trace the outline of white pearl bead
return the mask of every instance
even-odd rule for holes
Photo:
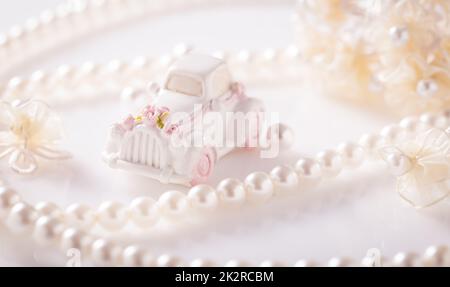
[[[270,176],[274,184],[275,188],[277,192],[285,192],[292,191],[298,189],[299,181],[299,179],[296,172],[295,171],[292,167],[285,165],[281,165],[283,166],[278,166],[271,170]]]
[[[282,150],[286,150],[290,148],[294,143],[295,137],[293,130],[288,126],[280,123],[281,124],[276,124],[270,127],[268,131],[267,132],[267,138],[271,144],[275,144],[274,140],[278,141],[276,142]]]
[[[94,263],[101,265],[119,265],[122,261],[122,249],[118,246],[111,242],[104,239],[97,239],[92,243],[91,250],[92,259],[94,260]]]
[[[41,23],[47,26],[49,26],[54,22],[55,18],[55,13],[51,10],[46,10],[40,14],[39,18]]]
[[[400,121],[399,126],[403,129],[409,134],[413,134],[417,132],[419,128],[420,124],[418,119],[414,117],[406,117]]]
[[[257,202],[262,202],[266,201],[272,197],[274,193],[274,184],[272,180],[268,174],[261,172],[256,172],[247,176],[244,183],[247,194],[250,201]]]
[[[285,267],[286,265],[280,262],[268,260],[264,260],[266,261],[261,262],[260,267]]]
[[[290,62],[293,60],[295,60],[300,54],[299,48],[295,45],[289,45],[288,47],[284,49],[283,54],[283,59]]]
[[[319,164],[315,160],[308,158],[300,158],[297,162],[295,166],[295,171],[297,172],[299,183],[302,188],[306,188],[314,186],[320,182],[321,176],[321,169]]]
[[[416,254],[410,253],[398,252],[394,257],[391,262],[393,267],[414,267],[418,266],[415,264],[418,262],[418,258]]]
[[[364,149],[359,145],[357,145],[353,143],[343,143],[338,146],[337,152],[338,150],[338,152],[341,156],[345,165],[352,168],[358,167],[363,162],[365,154]]]
[[[371,134],[365,134],[360,138],[359,143],[365,150],[366,152],[367,153],[373,156],[378,157],[378,149],[386,144],[384,138],[380,137],[379,135]]]
[[[294,267],[314,267],[318,264],[315,264],[313,261],[307,260],[302,259],[302,260],[297,261],[294,265]]]
[[[164,215],[170,217],[179,217],[183,215],[188,211],[189,205],[185,194],[181,192],[177,191],[168,191],[161,195],[158,201],[158,208],[159,212]]]
[[[218,196],[214,188],[210,186],[200,184],[202,185],[197,185],[190,189],[188,195],[188,199],[192,207],[198,210],[205,211],[211,211],[215,210],[218,206],[219,202]]]
[[[132,201],[129,207],[129,214],[132,221],[137,225],[143,228],[147,228],[155,224],[158,220],[158,215],[157,211],[156,202],[154,199],[147,197],[140,197],[142,198],[137,198]]]
[[[397,45],[402,45],[406,44],[409,40],[409,32],[407,27],[400,27],[394,26],[389,29],[389,34],[391,38],[392,41]]]
[[[7,84],[7,90],[10,92],[21,92],[25,87],[25,83],[22,78],[18,77],[13,77],[15,78],[10,79]]]
[[[237,179],[229,178],[223,180],[218,184],[217,188],[217,192],[222,203],[228,206],[238,206],[244,203],[246,199],[246,191],[244,186],[242,182]]]
[[[277,51],[271,48],[268,48],[261,52],[259,52],[257,53],[255,59],[256,57],[255,62],[259,63],[260,62],[268,62],[276,60],[278,56]]]
[[[195,259],[190,263],[190,267],[215,267],[216,265],[215,263],[209,260],[201,259]]]
[[[435,81],[431,79],[423,79],[425,80],[420,80],[417,85],[416,90],[417,94],[422,97],[427,99],[431,98],[438,92],[439,88],[439,86],[436,81]]]
[[[334,257],[336,258],[331,258],[328,262],[328,267],[348,267],[352,266],[352,260],[348,258],[340,258]]]
[[[20,26],[14,26],[9,30],[8,34],[9,38],[10,38],[14,41],[21,41],[24,37],[25,36],[24,29]]]
[[[77,226],[78,227],[83,228],[83,229],[92,227],[96,220],[96,215],[94,211],[89,206],[82,204],[76,204],[78,203],[70,205],[66,208],[65,213],[65,218],[68,222],[69,223]]]
[[[395,255],[392,261],[392,265],[395,267],[417,267],[419,262],[416,254],[408,253],[402,253],[402,252]]]
[[[321,151],[317,156],[317,161],[319,164],[321,168],[322,172],[325,177],[333,177],[338,175],[341,171],[343,163],[342,161],[342,157],[336,152],[332,150]]]
[[[447,246],[431,246],[426,249],[423,260],[423,265],[426,267],[450,267],[450,251]]]
[[[169,217],[179,217],[184,215],[190,210],[189,201],[187,200],[187,196],[183,193],[179,191],[168,191],[161,195],[158,201],[158,211],[163,215]]]
[[[404,174],[409,171],[412,167],[412,163],[410,159],[406,156],[402,154],[396,153],[391,153],[393,154],[389,154],[386,158],[386,161],[392,173],[397,176],[400,176]]]
[[[149,67],[150,62],[148,58],[144,56],[139,56],[135,58],[134,58],[131,63],[132,68],[139,71],[139,70],[143,70],[147,67]]]
[[[113,230],[117,230],[122,228],[127,223],[128,217],[127,211],[122,204],[115,202],[105,202],[100,205],[97,212],[97,217],[99,225],[106,229]]]
[[[16,232],[22,232],[30,228],[35,221],[38,215],[32,207],[25,203],[19,202],[14,204],[11,209],[7,217],[6,222],[10,229]]]
[[[427,113],[420,116],[419,119],[420,123],[424,126],[423,129],[428,129],[434,126],[437,118],[436,117],[434,114]]]
[[[44,88],[45,90],[47,83],[48,85],[49,76],[48,74],[42,71],[38,70],[38,71],[33,72],[28,82],[27,89],[31,91],[38,88]]]
[[[139,94],[139,92],[135,89],[131,87],[127,87],[123,89],[120,96],[121,100],[125,102],[131,102],[137,99]]]
[[[68,80],[68,81],[72,80],[72,79],[74,75],[74,68],[68,65],[62,65],[57,68],[55,76],[56,77],[55,81]]]
[[[168,67],[172,62],[173,64],[174,59],[172,55],[168,54],[167,54],[159,57],[156,64],[161,68],[168,68]]]
[[[12,206],[20,201],[20,197],[19,196],[14,190],[4,187],[0,187],[0,218],[5,218],[9,212]]]
[[[146,255],[144,251],[138,247],[136,246],[127,246],[123,251],[123,256],[122,254],[123,260],[123,265],[129,267],[143,267],[144,265],[144,258]]]
[[[36,220],[33,233],[33,237],[38,243],[47,245],[56,242],[61,234],[63,230],[63,226],[60,221],[54,218],[47,216],[41,216]]]
[[[89,236],[79,230],[75,228],[67,228],[62,232],[60,242],[60,246],[63,251],[66,251],[70,249],[77,249],[83,253],[85,253],[90,252],[89,248],[92,243],[93,239]]]
[[[242,260],[229,260],[229,261],[225,263],[224,267],[248,267],[251,265],[247,262]]]
[[[444,129],[448,127],[446,118],[444,116],[440,116],[428,113],[420,116],[419,120],[422,125],[423,125],[422,129],[425,130],[435,127]]]
[[[183,264],[180,258],[173,256],[165,254],[158,257],[156,263],[157,267],[182,267],[183,265]]]
[[[126,70],[126,66],[125,63],[119,60],[111,60],[105,67],[105,72],[113,74],[116,74],[124,72]]]
[[[245,63],[249,63],[247,62],[251,61],[251,56],[249,51],[247,50],[242,50],[238,52],[237,57],[236,57],[238,62]]]
[[[399,126],[395,125],[391,125],[386,127],[385,127],[381,130],[380,134],[386,142],[390,143],[394,143],[403,137],[402,131]]]
[[[94,78],[97,76],[100,69],[99,65],[91,62],[86,62],[82,64],[78,72],[78,77],[81,78],[85,78],[90,77],[90,79]]]
[[[35,205],[35,210],[41,215],[43,215],[56,218],[62,218],[63,214],[60,208],[55,204],[51,202],[40,202]]]

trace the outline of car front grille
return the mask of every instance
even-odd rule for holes
[[[158,135],[153,131],[141,130],[135,130],[125,138],[121,148],[120,158],[125,161],[133,163],[138,164],[149,166],[159,169],[165,167],[167,163],[165,153],[162,148],[162,144],[160,139]]]

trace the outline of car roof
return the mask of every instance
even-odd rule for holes
[[[212,56],[200,54],[187,54],[179,59],[172,65],[170,69],[170,73],[175,72],[186,74],[190,74],[198,76],[205,78],[212,72],[221,66],[225,64],[223,60],[216,58]]]

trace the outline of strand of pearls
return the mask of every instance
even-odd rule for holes
[[[108,201],[93,209],[88,206],[75,203],[64,209],[51,202],[39,202],[35,208],[46,214],[57,213],[72,224],[86,228],[98,225],[108,231],[118,232],[131,223],[136,227],[147,229],[151,227],[162,218],[182,218],[187,214],[255,203],[262,204],[275,196],[291,191],[303,190],[314,187],[322,180],[335,177],[345,168],[354,169],[366,159],[376,157],[376,149],[387,143],[394,143],[418,132],[432,127],[445,128],[450,124],[448,111],[439,115],[425,114],[416,118],[408,117],[396,125],[387,126],[378,134],[362,136],[359,143],[344,143],[333,149],[320,152],[313,158],[300,158],[294,166],[287,164],[274,167],[269,173],[255,172],[247,176],[243,182],[237,179],[228,178],[221,181],[216,188],[206,185],[200,185],[193,188],[186,194],[180,191],[167,191],[158,199],[147,197],[134,199],[127,207],[117,202]],[[189,49],[182,44],[174,49],[175,53],[157,58],[140,58],[131,63],[112,61],[105,65],[89,63],[76,67],[61,66],[56,71],[48,73],[41,71],[35,72],[29,79],[15,78],[10,81],[4,94],[6,99],[22,99],[44,94],[46,99],[55,104],[80,99],[72,94],[85,94],[87,90],[98,93],[102,91],[118,90],[122,87],[131,85],[134,90],[144,86],[150,75],[155,76],[165,70],[171,62]],[[298,59],[298,54],[291,48],[274,52],[252,53],[241,51],[220,54],[233,63],[235,67],[243,67],[247,70],[251,67],[276,64],[275,57],[266,55],[288,55],[293,59]],[[257,56],[265,55],[263,63]]]
[[[230,4],[230,0],[193,0],[189,1],[171,0],[66,0],[55,8],[42,11],[38,16],[29,18],[21,25],[12,26],[6,33],[0,33],[0,60],[2,64],[0,68],[0,76],[4,76],[19,66],[40,55],[84,37],[125,23],[129,21],[149,17],[154,18],[169,13],[191,9]],[[235,0],[235,4],[242,4],[255,1],[249,0],[245,1]],[[280,1],[266,0],[263,3],[280,3]]]
[[[7,100],[22,100],[34,97],[41,97],[51,104],[66,104],[72,101],[79,101],[97,95],[116,94],[123,90],[125,94],[132,97],[145,89],[150,79],[158,79],[176,59],[191,49],[185,43],[175,46],[172,53],[158,57],[138,57],[131,61],[112,60],[104,64],[88,62],[78,66],[62,65],[58,67],[53,71],[48,72],[40,70],[34,72],[28,77],[17,76],[12,78],[5,84],[0,86],[0,98]],[[227,61],[233,73],[237,75],[237,79],[260,84],[272,78],[297,79],[301,71],[300,66],[301,58],[296,47],[288,47],[283,49],[268,49],[250,52],[246,50],[227,52],[218,51],[212,54]]]
[[[268,173],[258,171],[247,176],[244,181],[232,178],[228,178],[221,181],[216,188],[206,185],[199,185],[191,188],[187,194],[181,191],[173,190],[165,192],[157,199],[149,197],[136,198],[127,206],[117,202],[105,202],[95,209],[85,205],[76,203],[64,209],[51,202],[41,202],[35,205],[35,209],[46,215],[57,214],[70,224],[86,229],[97,225],[108,231],[118,232],[130,224],[143,229],[149,229],[162,218],[174,220],[182,218],[186,218],[186,214],[195,214],[233,207],[258,204],[262,204],[277,196],[292,192],[303,191],[314,187],[323,179],[335,178],[345,168],[354,169],[363,163],[365,159],[377,158],[377,149],[386,144],[393,144],[417,133],[433,127],[446,128],[450,125],[450,111],[438,115],[426,114],[416,117],[409,117],[402,120],[398,124],[384,127],[379,134],[363,135],[358,143],[342,143],[337,148],[319,152],[314,158],[300,158],[294,166],[287,164],[276,166]],[[41,87],[36,85],[36,90]]]
[[[138,226],[151,226],[160,216],[177,217],[189,209],[214,210],[220,206],[239,206],[249,202],[264,202],[283,191],[292,190],[301,190],[316,184],[323,178],[336,177],[344,167],[355,167],[361,164],[367,155],[374,155],[377,148],[385,142],[394,142],[407,133],[413,133],[419,129],[429,126],[445,127],[449,125],[449,112],[438,116],[427,114],[418,119],[406,118],[398,125],[386,127],[380,134],[364,136],[358,144],[346,143],[333,150],[323,151],[314,158],[301,158],[295,166],[283,165],[274,167],[269,174],[261,172],[252,173],[242,182],[237,179],[224,179],[215,189],[205,185],[195,187],[186,195],[178,191],[165,192],[157,201],[150,198],[137,198],[126,208],[118,203],[111,202],[103,203],[96,212],[83,205],[72,205],[64,213],[54,204],[43,202],[33,207],[21,200],[15,192],[3,186],[0,191],[0,215],[11,229],[17,232],[31,230],[36,241],[43,243],[56,243],[64,249],[78,248],[87,252],[98,264],[145,266],[183,266],[181,259],[167,255],[152,257],[150,253],[134,246],[122,248],[118,243],[90,235],[83,230],[66,224],[76,224],[87,230],[96,223],[109,230],[119,230],[131,219]],[[0,36],[0,60],[5,60],[5,71],[17,65],[18,58],[25,60],[30,56],[22,54],[20,47],[29,47],[35,37],[39,38],[40,50],[26,49],[31,55],[50,49],[59,42],[67,41],[62,33],[60,39],[56,34],[67,29],[72,29],[72,36],[85,33],[93,27],[99,28],[127,18],[124,8],[135,7],[131,10],[138,14],[145,10],[137,4],[145,1],[127,0],[104,1],[75,1],[45,12],[38,18],[31,18],[24,27],[15,27],[5,36]],[[18,99],[33,95],[38,91],[42,94],[49,95],[53,89],[65,95],[75,87],[87,87],[78,83],[86,83],[96,87],[106,77],[117,79],[117,86],[102,87],[106,90],[119,88],[125,84],[138,87],[143,86],[146,79],[138,77],[147,73],[149,68],[154,72],[150,75],[156,75],[167,67],[173,58],[169,56],[155,61],[140,57],[130,65],[116,60],[106,65],[86,64],[78,68],[63,65],[54,73],[36,72],[29,79],[13,78],[0,90],[4,98]],[[247,69],[269,72],[273,70],[273,64],[285,64],[299,59],[298,50],[294,47],[281,50],[268,50],[256,53],[241,51],[237,53],[216,53],[216,55],[227,60],[233,68],[239,68],[243,76],[252,74]],[[448,247],[430,247],[421,258],[411,253],[400,253],[391,260],[393,265],[410,266],[417,264],[428,266],[448,265]],[[354,261],[346,258],[332,258],[327,266],[351,266]],[[216,265],[207,260],[193,260],[188,266]],[[231,259],[225,266],[244,266],[248,263]],[[283,262],[263,261],[260,266],[284,266]],[[295,266],[311,266],[312,262],[301,260]],[[96,11],[106,16],[102,22],[89,22],[100,18]],[[178,1],[171,1],[167,7],[177,6]],[[298,75],[298,69],[290,69],[291,74]],[[367,266],[369,260],[365,258],[362,264]],[[164,8],[156,5],[155,10]]]
[[[5,33],[0,35],[0,61],[2,65],[0,74],[6,73],[21,64],[26,63],[29,59],[87,35],[118,25],[133,19],[137,19],[147,16],[156,17],[168,12],[195,8],[201,6],[220,4],[221,0],[213,1],[196,0],[192,1],[166,0],[162,1],[146,0],[69,0],[60,4],[56,8],[43,11],[39,16],[30,18],[22,25],[13,26]]]
[[[359,143],[342,143],[335,149],[319,152],[315,158],[300,158],[293,167],[287,164],[276,166],[268,173],[258,171],[250,174],[243,181],[233,178],[227,178],[223,180],[214,188],[208,185],[199,185],[191,188],[187,194],[180,191],[168,191],[164,193],[156,200],[150,197],[138,198],[132,201],[128,206],[124,206],[119,203],[110,202],[102,203],[96,212],[77,204],[70,206],[66,211],[66,217],[82,222],[86,213],[88,218],[106,229],[117,231],[124,227],[131,221],[136,226],[143,228],[149,228],[161,218],[179,219],[185,218],[187,214],[203,214],[217,210],[256,204],[263,204],[277,196],[294,192],[303,192],[316,186],[320,181],[333,178],[346,168],[353,169],[361,165],[365,159],[378,158],[377,149],[387,142],[391,144],[433,127],[445,128],[450,125],[449,112],[434,116],[428,113],[416,118],[405,118],[397,125],[393,125],[383,128],[379,134],[362,136]],[[52,211],[51,204],[43,204],[40,209]]]
[[[23,201],[17,193],[11,189],[1,184],[0,189],[0,218],[6,222],[6,226],[11,229],[14,233],[21,234],[31,233],[35,241],[42,245],[52,245],[57,246],[64,252],[73,249],[80,250],[85,258],[91,258],[94,264],[110,266],[165,267],[174,267],[183,266],[200,267],[216,266],[220,265],[208,259],[197,259],[187,262],[178,257],[165,254],[156,257],[150,251],[134,245],[123,246],[115,241],[91,235],[79,228],[70,226],[56,213],[45,213]],[[334,267],[359,266],[408,266],[422,266],[431,267],[450,266],[450,250],[448,246],[429,246],[421,256],[415,253],[398,253],[392,259],[380,258],[369,254],[360,261],[346,257],[342,258],[335,257],[324,263],[306,260],[300,260],[291,265],[297,267],[325,266]],[[250,266],[273,267],[289,266],[289,263],[269,260],[264,260],[258,264],[237,260],[229,260],[222,265],[228,267],[241,267]]]
[[[450,123],[450,111],[438,115],[426,114],[416,117],[409,117],[401,120],[399,124],[385,127],[377,134],[362,136],[358,143],[343,143],[335,149],[319,152],[315,158],[300,158],[294,166],[284,165],[276,166],[269,173],[259,172],[252,173],[242,182],[237,179],[225,179],[215,188],[205,185],[196,186],[189,191],[187,195],[179,191],[167,191],[157,200],[148,197],[135,199],[127,206],[114,202],[105,202],[95,210],[80,204],[74,204],[63,210],[51,202],[40,202],[33,207],[23,202],[17,202],[6,217],[9,226],[14,230],[22,230],[23,225],[32,224],[36,225],[33,237],[39,242],[44,241],[46,237],[63,236],[63,246],[69,247],[68,240],[80,239],[83,233],[82,242],[90,242],[87,238],[96,237],[86,232],[94,226],[99,225],[106,230],[117,231],[131,223],[141,228],[150,228],[162,217],[174,219],[179,218],[193,211],[214,211],[220,207],[241,206],[251,203],[263,203],[277,195],[292,191],[304,190],[315,186],[323,179],[328,179],[336,176],[345,168],[356,168],[366,159],[377,156],[375,151],[385,143],[394,143],[418,132],[433,127],[446,128]],[[145,255],[134,246],[121,249],[106,239],[96,239],[89,247],[97,263],[101,261],[105,264],[151,265],[149,259],[156,260],[151,264],[159,266],[175,266],[181,264],[179,259],[165,255],[156,258]],[[49,83],[58,84],[58,81],[42,81],[36,81],[33,89],[26,90],[31,94],[44,87],[54,91]],[[399,265],[410,265],[411,255],[402,255],[394,257],[392,264]],[[7,206],[18,199],[8,190],[2,193],[2,205]],[[334,258],[328,262],[328,266],[343,266],[354,264],[354,261]],[[195,260],[188,265],[201,266],[212,262],[203,260]],[[245,262],[231,260],[225,266],[243,266]],[[281,263],[265,261],[260,266],[277,266]],[[309,266],[313,263],[300,260],[295,266]],[[111,72],[110,77],[119,78],[124,74]],[[19,97],[24,90],[16,90],[14,97]],[[62,69],[58,69],[53,75],[60,74]],[[64,228],[67,224],[76,228]],[[130,257],[137,261],[131,264]],[[42,215],[37,220],[37,214]],[[165,62],[158,59],[158,63]],[[49,78],[53,78],[51,73]]]

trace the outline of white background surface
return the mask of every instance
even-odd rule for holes
[[[179,255],[188,260],[200,257],[213,259],[220,262],[233,258],[244,259],[256,263],[268,258],[291,263],[303,258],[324,261],[334,256],[363,257],[369,248],[379,248],[383,255],[389,256],[399,251],[422,251],[428,244],[450,244],[449,211],[448,201],[423,211],[417,211],[401,201],[394,191],[394,180],[381,165],[371,165],[354,172],[346,172],[336,180],[323,184],[319,189],[305,193],[299,192],[288,198],[281,198],[270,205],[259,208],[249,207],[242,211],[227,211],[219,218],[209,218],[195,224],[179,224],[158,233],[131,236],[126,232],[115,236],[128,243],[139,243],[149,247],[157,254],[164,252]],[[115,58],[130,59],[140,55],[156,55],[168,51],[178,42],[185,42],[207,51],[225,49],[283,47],[291,43],[293,30],[289,20],[293,4],[274,5],[232,5],[228,8],[208,9],[174,14],[166,17],[144,21],[93,37],[37,60],[17,73],[25,73],[41,67],[51,67],[64,63],[81,63],[87,60],[104,61]],[[43,200],[51,200],[65,206],[73,202],[84,202],[96,205],[104,200],[112,199],[127,203],[134,197],[142,195],[155,196],[174,186],[166,186],[144,179],[112,171],[101,162],[100,155],[105,139],[106,130],[110,123],[123,116],[123,110],[116,101],[76,107],[63,111],[63,119],[68,132],[68,148],[76,155],[70,162],[46,166],[34,177],[19,177],[13,174],[0,162],[0,174],[19,190],[22,196],[34,203]],[[222,178],[231,176],[243,179],[249,172],[257,170],[267,171],[278,162],[294,162],[301,155],[311,155],[323,148],[330,148],[345,140],[356,140],[362,133],[375,131],[394,119],[365,109],[353,107],[313,92],[313,87],[299,83],[296,87],[274,86],[265,90],[250,86],[249,92],[264,99],[271,110],[280,112],[283,121],[289,123],[296,132],[295,152],[289,152],[274,160],[259,160],[257,154],[240,152],[231,155],[220,162],[210,184],[215,184]],[[50,248],[42,248],[30,243],[29,238],[12,236],[0,225],[0,265],[63,265],[66,259]],[[28,1],[23,0],[7,1],[1,0],[0,5],[0,29],[4,31],[14,24],[23,23],[27,17],[36,15],[44,8],[53,6],[60,1],[52,0]]]

